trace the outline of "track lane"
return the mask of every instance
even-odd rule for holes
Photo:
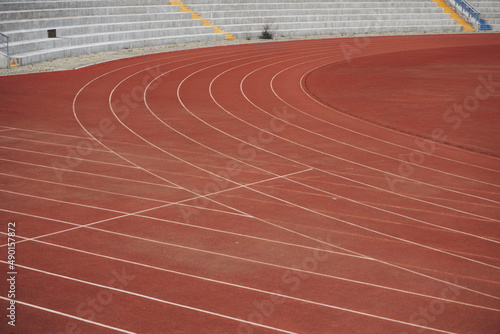
[[[301,212],[301,210],[295,211],[300,207],[300,203],[310,205],[313,207],[317,206],[316,207],[315,211],[322,212],[326,212],[330,215],[333,214],[328,211],[329,205],[325,205],[320,203],[312,202],[298,194],[312,194],[321,195],[320,197],[326,199],[326,195],[331,192],[326,192],[318,191],[318,184],[323,184],[328,183],[337,186],[340,182],[336,181],[332,183],[331,175],[327,173],[325,176],[325,179],[323,183],[313,183],[312,187],[309,183],[309,177],[304,177],[304,175],[310,175],[308,174],[299,174],[292,176],[292,175],[275,179],[272,178],[276,175],[276,171],[281,172],[277,175],[284,175],[291,171],[289,167],[295,168],[292,172],[301,171],[300,167],[299,169],[300,164],[295,165],[291,165],[285,161],[282,160],[280,161],[273,158],[274,163],[272,165],[271,172],[266,171],[266,162],[268,155],[267,153],[264,155],[260,153],[264,151],[259,151],[259,156],[255,159],[248,159],[246,164],[241,164],[246,166],[248,169],[243,172],[239,175],[237,181],[234,177],[221,176],[217,177],[216,175],[221,172],[225,170],[227,171],[227,166],[222,163],[235,162],[241,163],[217,152],[215,152],[219,150],[224,151],[225,148],[221,140],[219,144],[215,141],[211,142],[205,142],[205,146],[188,145],[182,144],[182,136],[177,138],[175,141],[176,144],[185,145],[179,148],[175,145],[171,145],[168,140],[161,140],[160,134],[163,133],[162,126],[164,130],[164,124],[158,124],[156,119],[151,118],[148,122],[133,124],[131,124],[132,118],[128,119],[127,125],[132,125],[136,126],[137,133],[142,136],[149,136],[149,140],[164,149],[167,148],[170,153],[175,153],[169,157],[171,158],[166,158],[163,151],[160,151],[160,154],[156,155],[153,152],[153,159],[145,159],[140,155],[147,151],[149,156],[152,148],[154,152],[154,147],[148,147],[144,146],[144,142],[138,140],[122,129],[113,134],[112,141],[108,140],[103,141],[107,147],[111,151],[118,152],[119,156],[126,159],[122,161],[133,161],[132,165],[141,166],[146,166],[146,168],[142,167],[137,169],[141,169],[139,175],[144,173],[152,180],[158,179],[162,180],[162,185],[169,185],[173,187],[177,187],[181,188],[188,187],[187,189],[197,188],[205,186],[207,182],[215,182],[220,185],[221,184],[226,184],[232,186],[225,188],[221,189],[219,185],[219,191],[213,191],[216,189],[211,189],[211,191],[191,193],[194,197],[189,201],[195,201],[191,204],[197,204],[203,215],[196,214],[189,217],[191,221],[197,222],[206,226],[207,226],[211,223],[208,221],[204,221],[205,206],[210,205],[211,207],[215,203],[224,204],[220,208],[223,210],[227,210],[231,207],[234,213],[240,213],[247,216],[244,218],[247,219],[253,223],[253,224],[257,223],[265,225],[269,227],[272,226],[274,227],[268,229],[269,233],[269,237],[273,237],[273,231],[271,231],[279,225],[284,226],[288,225],[293,227],[294,232],[301,231],[300,233],[292,235],[289,233],[283,240],[290,238],[289,240],[302,240],[298,244],[304,245],[314,243],[314,238],[307,239],[303,239],[302,233],[304,235],[314,233],[311,235],[315,235],[314,229],[316,229],[316,233],[321,231],[315,224],[320,222],[322,218],[317,217],[313,220],[303,220],[302,228],[304,228],[303,232],[297,228],[299,220],[297,217],[293,217],[293,213],[299,213],[305,217],[308,216],[306,212]],[[434,268],[431,266],[421,267],[417,266],[416,270],[424,272],[427,272],[430,276],[426,277],[421,275],[418,276],[422,284],[417,290],[423,291],[425,286],[434,282],[436,285],[435,294],[439,294],[439,290],[438,285],[443,283],[446,280],[449,280],[457,277],[461,277],[464,281],[456,282],[458,286],[464,286],[473,287],[478,290],[490,291],[496,295],[498,295],[495,288],[496,284],[494,281],[490,284],[486,283],[491,276],[487,273],[483,272],[484,276],[478,276],[476,272],[468,272],[470,273],[463,272],[461,276],[456,273],[452,274],[442,270],[444,268]],[[269,195],[273,196],[278,195],[287,198],[290,193],[294,195],[290,195],[289,208],[294,208],[294,210],[290,212],[289,218],[286,216],[279,216],[279,211],[275,209],[279,207],[285,202],[281,200],[277,201],[281,203],[278,207],[277,203],[269,206],[267,206],[271,197]],[[449,312],[447,311],[443,316],[439,315],[439,320],[430,324],[433,328],[444,330],[454,330],[450,325],[452,321],[454,321],[452,312],[448,307],[448,303],[446,303],[446,308]],[[481,324],[473,322],[467,322],[463,328],[469,328],[472,330],[479,326],[490,327],[494,325],[490,321],[495,318],[490,314],[486,313],[482,311],[477,311],[477,319],[481,320],[485,317]],[[466,290],[459,288],[461,292],[460,299],[469,301],[474,300],[480,302],[488,301],[495,309],[497,304],[494,298],[490,299],[482,297],[476,293]],[[481,254],[472,250],[476,249],[480,249],[482,247],[478,244],[477,246],[472,246],[468,251],[460,253],[457,246],[447,246],[451,248],[456,249],[457,254],[459,253],[463,255],[467,254],[468,257],[478,259],[482,259],[479,261],[488,261],[485,259],[490,258],[487,254]],[[336,317],[334,323],[341,328],[347,327],[352,328],[352,324],[359,323],[359,317],[357,316],[352,317],[343,315],[342,318]],[[161,216],[165,215],[169,216],[173,214],[179,216],[178,207],[174,206],[168,206],[164,208],[160,208],[155,210],[146,212],[147,215],[157,215]],[[67,233],[59,234],[55,234],[44,239],[50,240],[53,238],[58,241],[61,245],[66,244],[68,240],[64,240],[66,235],[73,235],[77,236],[81,232],[87,233],[88,229],[79,229]],[[95,109],[93,118],[91,117],[86,119],[85,122],[87,122],[85,126],[92,132],[91,130],[96,128],[98,125],[98,121],[104,117],[109,117],[110,114],[97,114],[97,109]],[[185,230],[179,229],[173,229],[170,235],[178,238],[177,242],[181,243],[185,243],[189,242],[189,238],[190,233]],[[165,166],[162,166],[162,163],[173,165],[177,164],[182,160],[186,161],[185,159],[189,160],[196,165],[196,169],[191,169],[192,172],[185,173],[184,171],[187,165],[183,162],[176,167],[169,170],[165,171]],[[98,223],[98,225],[103,226],[107,226],[118,233],[120,232],[120,223],[112,224],[110,223],[114,223],[114,218],[106,222]],[[366,324],[372,328],[378,328],[383,331],[388,329],[389,327],[387,320],[385,320],[380,323],[376,322],[372,324],[376,327],[372,327],[368,322],[362,322],[362,324]],[[331,319],[330,317],[324,317],[318,314],[317,323],[319,327],[314,330],[321,330],[321,325],[319,324],[324,324],[325,326],[330,323]],[[450,217],[454,216],[449,213],[445,215],[438,209],[435,208],[427,210],[429,218],[437,214]],[[314,296],[315,286],[321,285],[321,280],[315,281],[314,284],[311,283],[311,285],[307,284],[311,290],[304,290],[304,294],[311,293],[311,296]],[[343,242],[348,243],[352,243],[354,239],[346,239],[345,236],[347,235],[345,230],[337,230],[344,236],[337,241],[341,245]],[[181,117],[183,113],[179,113],[179,114],[168,121],[176,121],[174,128],[179,130],[184,124],[175,118]],[[340,304],[344,305],[346,303],[353,302],[352,306],[356,308],[361,308],[364,306],[360,306],[352,300],[346,299],[342,301],[335,301],[335,304]],[[405,311],[401,311],[400,318],[406,322],[410,322],[411,313],[409,310],[405,317],[404,312]],[[481,213],[489,207],[494,208],[486,204],[479,203],[477,209],[473,209]],[[444,205],[450,205],[455,202],[457,203],[466,202],[461,200],[457,198],[441,202]],[[453,217],[454,220],[461,219],[463,220],[463,226],[467,226],[467,220],[464,216],[460,213]],[[379,206],[384,203],[376,203],[377,196],[375,196],[370,200],[363,199],[361,202],[371,204],[375,203]],[[481,194],[483,196],[489,193],[494,193],[494,191],[484,190],[483,188],[479,187],[476,193],[477,195]],[[403,209],[402,213],[406,214],[410,211],[418,209],[418,206],[414,208],[408,208],[402,204],[400,209]],[[426,296],[421,304],[417,303],[410,304],[417,306],[416,304],[422,305],[423,308],[429,305],[429,298]],[[357,175],[357,177],[364,177],[373,179],[374,175],[364,175],[362,176],[358,173],[354,173],[350,172],[349,177],[353,177],[353,175]],[[341,185],[346,189],[346,193],[352,192],[357,187],[350,185]],[[199,236],[200,238],[207,237],[207,240],[216,240],[216,236],[210,234],[210,238],[202,233],[203,234],[193,234]],[[124,94],[134,88],[134,84],[128,86],[120,85],[123,89]],[[81,246],[82,248],[89,247],[96,247],[95,250],[98,251],[99,244],[93,245],[86,243],[82,243]],[[122,80],[118,74],[120,72],[120,68],[115,63],[112,67],[113,70],[116,70],[117,78],[118,80]],[[276,318],[270,317],[269,321],[279,323],[281,319],[285,319],[282,317],[278,317],[276,312]],[[360,222],[364,220],[362,217],[366,217],[364,218],[367,219],[373,218],[371,214],[362,213],[361,217]],[[129,232],[135,235],[128,236],[127,238],[133,237],[138,237],[139,231],[133,229]],[[297,328],[303,328],[304,333],[305,332],[310,329],[302,324],[296,323]],[[256,246],[267,242],[269,241],[258,240],[252,239]],[[393,215],[397,211],[394,206],[386,206]],[[217,219],[215,216],[219,215],[218,211],[214,210],[207,210],[207,212],[211,212],[214,216],[214,218],[210,219]],[[403,268],[399,268],[396,270],[401,270],[400,272],[405,274],[402,277],[411,273],[407,270],[402,270]],[[468,310],[470,306],[460,305],[457,310],[459,309],[462,310]],[[263,219],[259,217],[263,214],[274,214],[274,216],[271,220],[272,215]],[[151,246],[152,240],[142,240],[145,246],[147,245]],[[224,228],[229,229],[236,224],[228,222]],[[388,219],[381,219],[379,218],[372,219],[378,223],[381,221],[391,221]],[[257,211],[254,215],[250,216],[247,212],[252,212],[251,210],[258,210],[260,207],[261,211]],[[378,262],[375,266],[377,270],[381,271],[383,267]],[[236,332],[238,328],[243,328],[241,327],[236,327],[242,325],[240,324],[235,327],[231,327],[231,332]],[[432,198],[430,193],[425,194],[420,194],[420,196],[427,198]],[[409,329],[406,327],[401,329],[394,327],[396,331],[400,332]],[[439,277],[443,282],[440,283],[439,281],[433,279],[431,280],[431,276],[435,277]],[[125,78],[129,75],[136,72],[129,71],[121,78]],[[208,249],[214,249],[212,243],[213,242],[208,242]],[[135,81],[136,86],[142,86],[144,82]],[[233,156],[237,157],[239,155],[234,153],[238,151],[234,151],[226,152],[227,153],[233,154]],[[269,283],[262,280],[258,284],[263,286]],[[244,234],[252,232],[247,226],[247,231],[241,230]],[[493,230],[485,233],[490,237],[492,237]],[[252,243],[245,243],[245,249],[248,249]],[[102,96],[99,96],[99,100],[104,101],[105,95],[104,93]],[[157,131],[153,129],[149,132],[147,132],[151,126],[156,127]],[[352,275],[360,273],[356,273],[356,268],[353,267],[352,271]],[[285,246],[281,243],[279,247],[278,244],[274,245],[280,249]],[[232,203],[236,200],[241,201],[241,203],[237,205]],[[303,172],[311,173],[312,171],[303,168]],[[188,195],[187,198],[181,202],[185,203],[189,203]],[[194,247],[193,251],[198,252],[202,249]],[[368,239],[372,241],[377,241],[377,238],[372,237]],[[408,263],[403,264],[407,269],[411,267]],[[349,210],[346,210],[346,212],[342,213],[343,217],[347,215]],[[206,149],[211,147],[216,148],[216,151]],[[196,130],[194,127],[193,132],[200,131],[201,127]],[[141,116],[133,120],[141,121]],[[249,207],[248,205],[252,203],[256,206],[254,207]],[[285,268],[282,268],[277,271],[282,273]],[[368,296],[371,293],[367,291],[367,292],[363,294]],[[123,176],[128,176],[129,172],[125,172]],[[246,184],[251,184],[255,182],[256,181],[258,182],[253,185],[249,186]],[[365,194],[359,193],[355,197],[364,195]],[[261,210],[265,208],[270,211],[266,212]],[[327,219],[323,222],[328,223],[331,219]],[[185,178],[189,178],[192,180],[183,180],[183,176]],[[224,226],[223,222],[224,218],[221,218],[222,222],[221,227]],[[445,262],[446,267],[451,264],[445,261]],[[317,295],[318,298],[322,297],[320,292]],[[133,66],[133,62],[131,61],[127,63]],[[356,207],[353,207],[352,211],[357,211]],[[314,226],[307,226],[306,222],[311,224]],[[102,236],[103,240],[111,240],[104,238],[109,238]],[[353,235],[363,235],[357,232]],[[222,274],[227,278],[231,276],[226,274],[226,275]],[[206,160],[205,161],[198,159],[202,157]],[[193,269],[197,269],[194,263],[193,264]],[[245,48],[241,46],[240,50],[245,50]],[[104,108],[98,112],[100,112],[107,110]],[[192,156],[186,152],[193,152]],[[259,176],[258,178],[252,179],[252,175],[254,177]],[[138,66],[135,68],[140,70],[142,69]],[[216,176],[215,180],[210,176]],[[223,215],[227,215],[227,213],[219,213]],[[178,182],[184,183],[179,186]],[[299,186],[298,182],[304,183]],[[179,162],[174,162],[172,159],[179,161]],[[213,264],[217,263],[215,258]],[[189,122],[192,126],[195,123]],[[214,194],[209,196],[206,195],[212,193]],[[137,217],[135,214],[130,217]],[[344,271],[343,274],[347,274],[347,271]],[[309,274],[316,274],[314,271]],[[373,280],[377,279],[376,277],[372,277]],[[239,131],[238,133],[233,135],[240,135]],[[69,216],[67,220],[72,220]],[[487,220],[483,222],[487,225]],[[121,226],[125,229],[125,224]],[[154,236],[154,228],[151,232],[152,232]],[[340,287],[344,286],[341,283],[339,286]],[[202,108],[202,106],[198,106],[197,108]],[[85,184],[82,184],[82,187],[85,187]],[[335,214],[340,214],[339,212],[335,212]],[[400,246],[397,246],[398,249],[401,249]],[[271,47],[268,47],[267,50],[271,49]],[[95,169],[93,166],[90,170]],[[224,191],[219,194],[220,190]],[[182,75],[178,78],[182,79]],[[305,187],[305,189],[299,188],[301,187]],[[408,226],[410,226],[410,222],[408,222]],[[130,223],[130,227],[134,226]],[[389,272],[393,272],[392,268]],[[258,326],[253,328],[256,330]],[[24,163],[32,163],[33,161],[29,162]],[[105,233],[106,236],[110,233]],[[281,262],[285,259],[280,259]],[[362,260],[367,261],[367,258]],[[385,266],[386,266],[390,263],[386,263]],[[395,270],[396,267],[391,267]],[[193,172],[197,170],[200,172]],[[467,218],[473,221],[473,220],[474,219]],[[462,268],[466,271],[468,269]],[[262,178],[265,174],[266,177]],[[188,227],[184,226],[183,229]],[[367,276],[363,279],[366,280]],[[276,49],[280,49],[277,46]],[[153,65],[153,61],[152,63],[149,65]],[[235,129],[232,129],[234,133]],[[140,159],[144,159],[144,163],[143,161]],[[81,175],[87,175],[86,173]],[[303,181],[307,179],[307,182]],[[279,254],[279,251],[275,252]],[[415,253],[419,255],[419,252]],[[388,309],[387,312],[391,312]],[[17,155],[15,158],[18,159]],[[170,78],[170,73],[168,77]],[[217,123],[218,126],[221,125]],[[272,212],[274,210],[277,212]],[[179,252],[178,254],[183,254]],[[221,255],[216,255],[219,257]],[[312,282],[314,281],[308,281],[308,282]],[[408,310],[410,308],[405,308]],[[196,258],[196,255],[193,256]],[[82,97],[85,95],[81,95]],[[154,101],[154,99],[150,101]],[[144,117],[142,120],[144,121]],[[224,198],[224,200],[220,199]],[[251,209],[250,211],[247,209]],[[291,230],[287,231],[291,232]],[[259,254],[255,254],[256,256]],[[279,275],[275,277],[279,277]],[[268,320],[266,317],[266,321]],[[461,326],[464,324],[460,324]],[[160,105],[161,103],[157,104]],[[463,311],[456,311],[461,312]]]

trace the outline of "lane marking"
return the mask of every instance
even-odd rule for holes
[[[160,187],[179,189],[179,187],[172,185],[152,183],[152,182],[143,181],[130,179],[118,177],[102,174],[98,174],[94,173],[75,170],[71,169],[67,169],[31,163],[21,161],[17,161],[3,158],[0,158],[0,161],[4,161],[31,166],[42,168],[50,169],[54,170],[55,169],[60,169],[66,172],[94,176],[98,177],[114,179],[122,181],[126,181],[132,183],[139,183],[148,185],[152,185]]]
[[[76,102],[79,96],[85,88],[95,81],[107,75],[124,68],[119,68],[101,75],[93,79],[81,88],[75,96],[73,102],[73,114],[76,120],[79,124],[82,129],[95,139],[97,140],[92,133],[85,128],[78,117],[76,111]],[[149,170],[142,167],[126,158],[122,155],[112,150],[100,141],[98,142],[107,149],[113,151],[115,155],[133,165],[137,168],[142,170],[151,175],[165,182],[170,183],[174,183],[170,181]],[[111,111],[120,124],[130,131],[131,131],[117,116],[114,111],[112,106],[111,99],[113,92],[117,86],[113,90],[109,95],[109,104]],[[205,195],[203,198],[222,206],[245,215],[247,214],[241,211],[234,208],[229,207],[224,204],[208,198]],[[180,187],[183,189],[197,196],[203,196],[191,190],[184,187]],[[214,58],[210,60],[216,59],[223,58],[228,55]],[[179,60],[182,61],[186,61],[190,58]],[[146,70],[142,70],[135,73],[139,73]],[[188,66],[192,64],[188,63],[189,64],[184,66]],[[153,67],[160,66],[157,65]],[[230,181],[231,183],[235,182]],[[193,58],[197,57],[190,57]]]
[[[171,204],[173,202],[158,199],[150,198],[139,196],[114,192],[98,189],[74,185],[40,179],[38,179],[16,175],[8,174],[0,172],[0,176],[1,175],[18,179],[28,180],[36,182],[45,183],[55,185],[62,187],[72,188],[90,191],[93,192],[106,194],[118,196],[138,199],[148,201],[158,202]]]
[[[161,303],[180,308],[226,319],[247,324],[254,326],[291,334],[299,334],[285,330],[238,318],[226,315],[187,305],[165,300],[158,298],[134,292],[120,289],[71,277],[29,267],[18,264],[15,265],[19,267],[41,273],[46,275],[60,278],[75,282],[121,293],[127,295]],[[16,302],[25,305],[32,305],[15,300]],[[64,313],[60,313],[69,316],[72,318],[81,319]],[[104,327],[114,329],[113,327],[100,324]],[[6,261],[0,260],[0,263],[7,263]],[[0,295],[0,298],[8,300],[8,299]],[[41,307],[36,307],[42,309],[49,310]]]
[[[441,299],[449,302],[478,308],[482,308],[494,311],[500,311],[500,310],[484,306],[467,303],[454,300],[448,300],[438,297],[419,293],[366,282],[357,280],[310,271],[294,267],[290,267],[261,261],[244,258],[237,256],[210,251],[166,242],[137,236],[129,235],[123,233],[87,226],[90,229],[108,234],[119,235],[117,236],[128,238],[154,243],[166,246],[184,249],[232,259],[245,262],[278,268],[286,270],[296,271],[317,276],[369,286],[385,289],[406,294],[435,299]],[[212,279],[201,276],[194,275],[154,266],[101,254],[40,240],[36,238],[30,238],[25,241],[31,241],[55,247],[113,260],[176,274],[229,285],[253,289],[245,286]],[[320,251],[337,255],[357,258],[361,260],[373,261],[372,259],[333,251],[326,249]],[[459,288],[464,288],[459,285],[446,281],[442,281],[446,284],[455,286]],[[313,248],[309,247],[290,244],[288,245],[306,248]],[[274,293],[262,290],[266,293]],[[248,238],[249,236],[241,235]]]
[[[20,243],[27,241],[39,241],[43,243],[46,241],[41,241],[38,239],[59,234],[65,232],[73,231],[79,229],[89,229],[114,235],[123,236],[131,238],[142,238],[142,237],[137,236],[96,227],[94,225],[113,220],[127,217],[131,215],[124,215],[97,221],[89,224],[81,225],[74,223],[53,218],[44,217],[21,212],[4,209],[0,209],[1,211],[52,221],[74,226],[76,228],[70,228],[63,231],[58,231],[51,233],[34,237],[24,237],[26,240],[15,242]],[[139,217],[156,221],[197,229],[234,236],[277,244],[281,244],[287,246],[302,248],[306,250],[316,250],[316,248],[309,246],[254,236],[206,227],[188,224],[170,220],[152,217],[136,215]],[[322,249],[322,251],[332,254],[362,259],[369,259],[366,257],[342,252],[334,251],[330,249]],[[185,247],[181,245],[165,243],[170,246],[177,247]],[[156,242],[163,243],[163,242],[151,239],[152,242]],[[225,257],[227,255],[220,253],[215,253]],[[6,247],[6,245],[0,245],[0,247]],[[198,249],[199,252],[204,250]],[[146,238],[142,239],[151,240]],[[197,248],[193,248],[194,251]],[[335,248],[335,246],[330,247]]]
[[[41,152],[23,149],[9,147],[3,146],[0,145],[0,149],[3,149],[17,151],[36,154],[40,155],[57,157],[60,158],[67,158],[67,156],[66,156],[55,154],[45,152]],[[107,162],[97,160],[83,159],[85,158],[70,157],[73,159],[79,160],[79,161],[95,163],[99,164],[103,164],[127,168],[137,168],[136,166],[126,165]]]
[[[405,149],[405,151],[412,151],[416,149],[379,138],[339,125],[308,113],[298,107],[292,105],[279,96],[274,87],[274,80],[280,75],[294,67],[298,67],[307,63],[311,63],[313,61],[300,63],[284,69],[277,73],[271,80],[271,89],[277,98],[290,107],[312,118],[321,122],[356,134],[368,138],[393,146]],[[461,164],[498,173],[500,173],[500,171],[482,166],[476,165],[435,154],[436,152],[432,155],[438,158]],[[303,74],[299,81],[299,85],[307,98],[311,99],[312,97],[304,91],[305,77],[309,75],[312,72],[324,66],[326,66],[323,64]],[[347,116],[352,119],[359,120],[358,119],[347,114],[344,114],[328,106],[328,110],[332,110],[339,114]],[[433,142],[437,146],[442,146],[442,148],[450,148],[446,145],[443,145],[438,142]],[[408,135],[410,134],[401,133],[396,131],[396,133]],[[326,64],[328,65],[333,64],[337,62]],[[320,104],[322,107],[326,107],[324,105]],[[312,99],[317,103],[316,99]],[[389,128],[382,128],[386,130]],[[414,139],[419,137],[413,137]]]
[[[131,132],[143,140],[147,142],[149,142],[147,140],[140,136],[129,128],[122,122],[118,118],[115,113],[115,118],[122,123],[122,125],[129,129]],[[289,232],[301,235],[304,237],[308,238],[309,237],[305,235],[294,231],[289,229],[287,229]],[[275,226],[277,225],[264,221],[266,220],[262,220],[262,221],[272,225]],[[217,64],[208,67],[212,67],[220,65],[220,63]],[[173,155],[172,154],[163,150],[166,154],[171,155]],[[451,253],[447,255],[454,256],[456,255]],[[154,81],[154,80],[149,84],[150,86]],[[209,173],[211,173],[213,172],[207,171],[205,172]],[[474,262],[476,260],[468,259]],[[190,76],[194,74],[195,73],[191,73]],[[186,78],[182,81],[184,82],[187,78]],[[113,91],[116,90],[116,87],[115,87]],[[113,110],[112,106],[110,106],[112,110]],[[181,160],[183,159],[179,158],[177,159]],[[489,267],[489,263],[484,265],[488,265]],[[145,92],[146,92],[148,88],[147,87]],[[198,167],[196,168],[203,169],[199,167]],[[427,275],[426,275],[424,276],[431,277]],[[178,92],[179,92],[179,88],[178,87]],[[161,75],[157,77],[157,78],[161,76]],[[121,81],[125,81],[125,79]],[[117,86],[121,84],[119,82],[119,84]],[[186,109],[188,112],[190,111]],[[277,228],[281,228],[283,227],[279,227]],[[207,66],[205,69],[208,68]],[[202,70],[197,71],[198,72]],[[134,76],[136,74],[135,72]],[[181,103],[183,102],[181,101],[180,101]],[[160,148],[159,148],[160,150],[162,149]],[[111,96],[110,99],[111,101]],[[178,94],[179,97],[179,93]]]
[[[37,309],[46,312],[55,314],[83,322],[109,329],[114,330],[118,332],[130,334],[136,334],[136,333],[115,327],[107,325],[97,322],[65,313],[51,309],[36,305],[32,304],[16,299],[16,304],[18,304]],[[0,298],[7,301],[11,300],[1,295],[0,294]],[[0,261],[1,263],[5,261]]]
[[[78,145],[66,144],[62,144],[51,142],[47,142],[38,140],[22,138],[19,137],[3,136],[0,135],[0,138],[11,139],[18,141],[25,142],[32,142],[50,146],[61,146],[65,147],[78,148]],[[95,151],[101,153],[112,153],[112,152],[95,148],[92,148],[92,151]]]
[[[385,127],[373,122],[370,122],[364,119],[355,117],[346,113],[343,113],[336,109],[315,98],[309,93],[305,90],[308,90],[305,85],[305,81],[301,81],[300,84],[303,92],[307,96],[313,101],[318,104],[336,113],[358,121],[360,121],[369,125],[378,127],[378,128],[415,139],[420,137],[386,127]],[[489,158],[495,160],[500,160],[500,157],[490,155],[486,155],[481,153],[470,150],[465,150],[457,146],[445,145],[436,142],[436,145],[440,145],[444,148],[452,148],[459,151],[472,154],[481,156],[483,158]],[[308,75],[315,70],[316,70],[323,66],[323,65],[308,71],[310,72],[305,73],[303,77]],[[497,172],[499,171],[493,170],[491,170]],[[475,166],[474,164],[470,166]]]

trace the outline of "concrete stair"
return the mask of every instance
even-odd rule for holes
[[[437,3],[438,7],[443,9],[445,13],[449,13],[450,14],[452,19],[456,20],[457,24],[463,27],[464,31],[475,31],[475,28],[470,24],[458,13],[444,0],[433,0],[433,2]]]
[[[287,36],[371,33],[406,33],[413,32],[417,33],[434,32],[438,33],[459,32],[465,29],[461,26],[457,25],[457,21],[451,18],[451,14],[446,12],[430,0],[315,0],[311,2],[306,2],[302,0],[220,0],[215,3],[209,0],[185,0],[184,4],[200,15],[238,38],[255,38],[261,34],[265,25],[270,25],[273,33],[276,37]]]
[[[259,37],[267,24],[275,37],[292,36],[391,33],[448,33],[464,31],[464,27],[457,24],[461,19],[448,13],[431,0],[314,0],[309,2],[299,0],[187,0],[0,0],[0,30],[10,36],[10,51],[13,64],[22,65],[64,57],[129,48],[147,47],[176,43]],[[479,1],[474,2],[492,3],[500,9],[500,1]],[[49,37],[49,30],[55,31],[55,36]]]
[[[226,38],[226,33],[216,33],[213,27],[205,26],[202,19],[193,18],[190,13],[181,11],[181,6],[171,5],[166,0],[60,0],[24,1],[1,0],[0,5],[0,30],[10,37],[9,50],[14,65],[23,65],[58,58],[130,48],[147,47],[178,43],[222,40]],[[49,38],[48,30],[55,30],[56,38]]]
[[[191,18],[197,20],[201,19],[203,23],[203,26],[213,27],[215,33],[222,34],[220,33],[224,34],[226,39],[236,39],[236,37],[235,37],[229,33],[227,33],[222,29],[220,27],[216,26],[210,21],[206,19],[204,19],[197,13],[193,11],[182,2],[183,1],[177,0],[170,0],[170,4],[173,5],[180,6],[181,13],[182,12],[192,13],[191,14]]]

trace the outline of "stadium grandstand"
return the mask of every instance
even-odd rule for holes
[[[159,0],[43,0],[39,1],[19,0],[1,0],[0,5],[0,31],[3,42],[3,54],[7,53],[12,65],[24,65],[53,59],[127,48],[137,48],[187,42],[203,42],[230,39],[245,39],[258,38],[264,31],[275,37],[327,35],[420,33],[448,33],[472,30],[473,21],[480,18],[469,14],[477,9],[466,8],[466,1],[452,0],[446,2],[442,0],[320,0],[310,1],[226,0],[218,1],[196,0],[177,1]],[[500,11],[499,1],[477,1],[472,1],[486,21],[491,22],[493,29],[497,30]]]

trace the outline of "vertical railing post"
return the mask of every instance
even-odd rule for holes
[[[9,41],[9,36],[5,34],[0,32],[0,39],[1,37],[0,46],[0,50],[5,47],[6,63],[6,68],[10,68],[10,60]],[[5,38],[5,43],[4,41]]]

